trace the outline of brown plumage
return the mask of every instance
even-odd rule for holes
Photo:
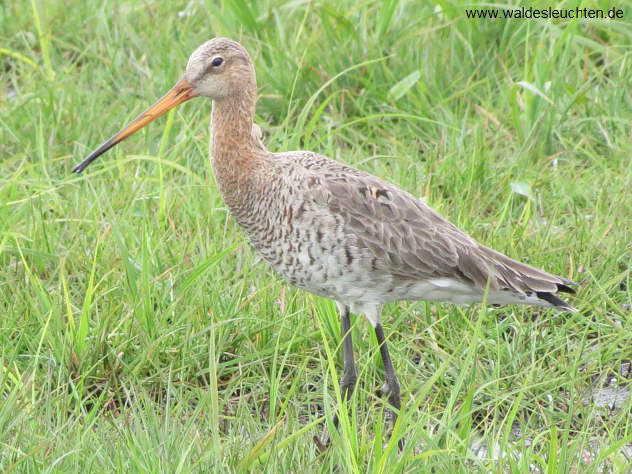
[[[382,307],[386,302],[406,299],[441,301],[464,304],[486,300],[493,304],[522,303],[573,311],[572,307],[556,295],[561,292],[573,293],[572,281],[515,261],[477,242],[412,195],[381,179],[311,152],[301,151],[274,154],[267,150],[261,140],[261,131],[253,122],[257,91],[254,67],[246,50],[235,41],[217,37],[205,43],[192,54],[183,77],[169,93],[84,160],[74,171],[81,172],[92,160],[172,107],[193,97],[204,96],[213,99],[211,122],[211,160],[216,182],[229,210],[256,250],[284,278],[300,288],[335,300],[340,310],[343,339],[344,374],[341,380],[342,396],[349,397],[355,385],[356,375],[350,332],[349,310],[364,313],[375,329],[385,369],[386,388],[391,404],[398,410],[400,406],[399,386],[386,345],[380,321]]]

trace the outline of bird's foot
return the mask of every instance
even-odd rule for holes
[[[376,395],[381,398],[388,397],[390,404],[398,409],[396,411],[391,408],[386,408],[386,420],[391,428],[388,435],[389,440],[392,436],[394,427],[399,415],[399,410],[401,403],[398,396],[394,395],[393,391],[387,382],[376,390]],[[405,441],[403,437],[398,440],[398,449],[401,453],[403,449]]]
[[[331,443],[330,442],[330,438],[329,433],[325,427],[325,430],[323,434],[322,439],[317,436],[314,436],[313,439],[314,443],[319,454],[323,454],[329,447]]]

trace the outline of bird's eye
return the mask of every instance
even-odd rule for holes
[[[212,66],[216,67],[220,66],[223,62],[224,61],[222,57],[219,56],[214,58],[213,59],[211,63]]]

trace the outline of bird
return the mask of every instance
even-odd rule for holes
[[[363,314],[374,329],[383,365],[385,382],[383,393],[388,396],[391,423],[396,421],[401,408],[400,385],[388,349],[382,325],[382,308],[386,303],[403,300],[445,302],[463,305],[484,302],[496,305],[523,304],[569,311],[577,311],[560,297],[560,293],[574,294],[576,282],[517,261],[478,242],[412,194],[378,177],[310,151],[269,152],[264,145],[260,128],[253,122],[258,91],[254,64],[246,49],[234,40],[218,37],[204,42],[190,56],[183,76],[161,99],[95,150],[72,170],[79,174],[100,155],[172,108],[195,97],[212,99],[210,134],[211,167],[218,188],[228,210],[255,250],[282,278],[298,288],[335,301],[340,316],[343,374],[339,381],[341,400],[349,400],[358,381],[351,332],[350,313]],[[330,444],[327,431],[324,442],[314,438],[321,450]],[[339,420],[337,410],[332,422],[337,429]],[[404,438],[397,442],[401,450]]]

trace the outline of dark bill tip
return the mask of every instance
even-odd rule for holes
[[[71,170],[75,173],[80,173],[93,161],[105,152],[126,138],[157,118],[161,116],[169,110],[177,105],[190,99],[197,95],[191,85],[183,77],[172,89],[153,105],[118,133],[112,137],[93,152],[79,164]]]
[[[115,136],[111,138],[94,151],[80,163],[73,168],[72,172],[78,174],[82,172],[90,163],[96,159],[102,154],[111,148],[119,142],[114,139],[119,135],[115,135]]]

